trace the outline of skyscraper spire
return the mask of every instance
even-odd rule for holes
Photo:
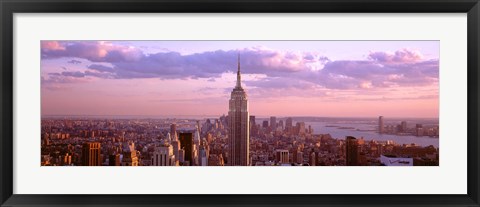
[[[228,157],[228,161],[229,165],[234,166],[246,166],[250,165],[249,152],[249,128],[250,124],[249,122],[248,101],[246,91],[242,88],[241,84],[240,63],[240,54],[238,54],[238,59],[237,82],[236,87],[232,90],[231,95],[229,102],[228,123],[228,146],[229,152]]]
[[[238,66],[237,75],[237,79],[236,88],[241,88],[241,82],[240,67],[240,55],[238,52]]]

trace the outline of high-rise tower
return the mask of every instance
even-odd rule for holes
[[[382,134],[384,133],[384,125],[383,116],[379,116],[379,133]]]
[[[101,144],[98,142],[91,142],[87,143],[84,143],[82,149],[82,164],[85,166],[98,166],[102,165],[101,160]]]
[[[238,55],[238,61],[237,80],[235,88],[231,91],[231,97],[229,101],[229,110],[228,114],[229,120],[229,150],[228,161],[229,165],[234,166],[249,166],[249,121],[248,102],[247,95],[245,91],[241,85],[240,62],[240,55]]]
[[[356,138],[351,136],[347,136],[345,142],[346,140],[345,146],[346,144],[346,165],[349,166],[355,166],[359,165],[359,159],[360,155],[359,154],[358,143]]]

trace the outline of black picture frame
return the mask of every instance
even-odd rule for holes
[[[479,60],[480,36],[479,21],[480,5],[478,0],[327,0],[257,0],[253,1],[241,0],[222,1],[218,0],[86,0],[0,0],[1,20],[1,50],[0,55],[1,71],[0,98],[1,102],[0,155],[0,181],[1,185],[0,194],[0,200],[1,206],[275,206],[376,206],[380,205],[405,206],[480,206],[479,195],[479,126],[478,122],[479,114]],[[18,13],[116,13],[118,12],[153,13],[159,12],[172,13],[260,13],[315,13],[319,12],[338,13],[467,13],[468,37],[468,145],[467,151],[468,155],[468,178],[467,194],[463,195],[274,195],[270,194],[260,195],[86,195],[27,195],[13,194],[13,119],[13,109],[15,105],[13,101],[13,38],[13,14]]]

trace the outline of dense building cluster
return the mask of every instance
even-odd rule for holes
[[[42,123],[42,129],[41,164],[47,166],[93,166],[98,165],[109,166],[218,166],[231,165],[231,158],[229,148],[228,116],[222,116],[215,119],[196,120],[192,119],[115,119],[73,118],[43,118]],[[249,165],[258,166],[293,166],[332,166],[355,165],[386,165],[390,163],[382,163],[382,156],[391,159],[412,158],[410,165],[438,165],[438,149],[432,146],[424,147],[413,144],[398,144],[392,141],[377,141],[351,137],[334,138],[328,134],[314,133],[312,128],[301,121],[296,121],[292,118],[280,118],[272,117],[268,119],[249,116]]]
[[[386,125],[384,123],[384,117],[380,115],[379,119],[379,123],[378,130],[380,134],[384,134],[403,135],[424,136],[435,137],[439,137],[439,129],[438,125],[430,126],[425,126],[422,124],[417,123],[414,127],[408,127],[407,122],[408,121],[402,121],[398,124],[394,124]]]

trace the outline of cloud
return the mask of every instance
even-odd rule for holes
[[[439,64],[438,60],[419,60],[420,55],[411,55],[412,57],[406,58],[404,54],[414,54],[410,53],[402,52],[398,59],[391,57],[391,58],[376,60],[344,60],[327,62],[322,70],[308,73],[302,78],[314,82],[327,88],[340,89],[361,89],[378,88],[397,87],[424,86],[438,83],[439,73]],[[377,52],[371,54],[380,54]]]
[[[91,64],[93,65],[89,65],[88,68],[89,69],[95,70],[101,72],[115,72],[115,69],[111,67],[106,66],[99,64]]]
[[[67,76],[81,78],[81,77],[85,77],[85,74],[82,72],[77,71],[73,72],[72,72],[65,71],[60,74],[63,76]]]
[[[41,49],[42,51],[55,50],[63,50],[65,49],[61,43],[57,41],[41,41]]]
[[[42,49],[42,59],[48,59],[65,57],[85,59],[94,63],[108,63],[112,66],[107,66],[100,64],[92,64],[87,68],[104,72],[111,72],[113,77],[121,79],[136,78],[151,78],[155,77],[167,79],[186,78],[205,78],[218,77],[223,73],[227,71],[236,71],[237,67],[237,54],[241,54],[242,73],[255,73],[268,74],[272,76],[281,76],[287,73],[291,73],[309,69],[308,64],[317,62],[320,56],[314,53],[304,53],[282,52],[260,47],[226,51],[220,50],[188,55],[182,55],[177,52],[162,52],[151,54],[144,54],[141,50],[137,48],[116,45],[107,42],[85,41],[70,41],[48,42],[44,41]]]
[[[374,52],[370,53],[368,57],[372,60],[373,60],[380,63],[390,64],[407,63],[413,63],[419,61],[423,59],[423,56],[418,51],[410,50],[404,48],[393,53],[387,52]]]
[[[79,77],[64,75],[60,73],[50,73],[47,79],[45,76],[41,76],[41,84],[42,88],[45,88],[49,90],[63,90],[72,89],[71,84],[82,83],[90,82],[92,80],[86,79],[83,77]]]
[[[85,77],[92,76],[100,78],[122,79],[143,78],[178,79],[191,79],[206,78],[210,81],[214,80],[223,74],[237,70],[237,55],[241,54],[241,70],[243,74],[260,74],[265,75],[267,79],[245,82],[249,86],[271,90],[291,88],[303,89],[308,88],[338,89],[345,90],[353,89],[358,90],[372,90],[376,88],[384,88],[418,86],[424,86],[438,84],[439,66],[438,59],[430,60],[425,60],[422,54],[418,51],[403,49],[394,52],[374,51],[369,53],[366,60],[333,60],[323,55],[312,52],[302,52],[278,51],[263,47],[256,47],[225,51],[221,50],[183,55],[177,52],[169,51],[147,54],[143,53],[139,48],[118,45],[108,42],[86,41],[42,41],[42,58],[47,59],[66,57],[81,59],[85,59],[92,62],[85,72],[73,72],[63,73],[59,75],[74,77]]]
[[[408,96],[397,97],[395,98],[384,96],[380,97],[368,98],[357,99],[360,101],[396,101],[415,100],[423,100],[438,99],[438,95],[426,95],[410,96],[406,95]]]
[[[316,87],[316,84],[315,84],[311,82],[298,79],[292,79],[284,77],[277,77],[273,78],[265,78],[260,80],[244,81],[243,81],[248,88],[254,87],[253,88],[274,89],[294,88],[307,90],[308,89],[312,89]]]
[[[66,63],[75,64],[80,64],[83,62],[81,61],[75,60],[71,60]]]
[[[41,50],[42,58],[48,59],[53,58],[68,57],[77,58],[81,58],[86,59],[93,62],[106,62],[137,61],[141,59],[144,55],[139,49],[131,47],[120,46],[114,45],[110,43],[101,41],[100,42],[94,41],[42,41],[42,46]]]

